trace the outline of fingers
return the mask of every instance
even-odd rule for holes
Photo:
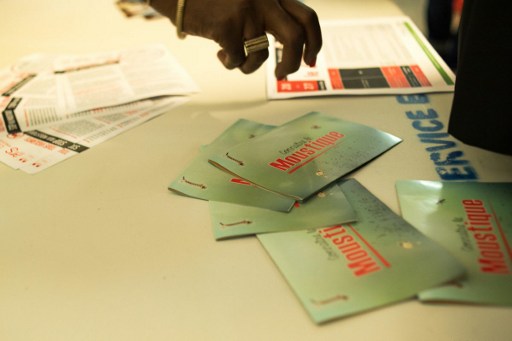
[[[269,27],[269,30],[283,46],[283,50],[281,60],[277,65],[275,71],[276,78],[280,80],[285,78],[288,75],[298,70],[301,64],[304,45],[304,37],[300,26],[284,12],[274,14],[275,20],[279,23],[277,29]]]
[[[249,53],[244,63],[239,67],[242,72],[246,74],[247,74],[251,73],[255,71],[265,62],[269,55],[269,52],[267,47],[266,49],[255,52]]]
[[[243,25],[240,23],[236,26],[233,22],[231,25],[227,24],[222,24],[217,30],[213,32],[211,38],[219,44],[222,49],[217,54],[218,58],[227,69],[231,70],[241,65],[245,60],[245,54],[242,43],[244,31]]]
[[[244,30],[245,35],[244,38],[244,44],[250,40],[258,38],[257,40],[260,45],[264,41],[263,46],[259,47],[257,51],[253,51],[248,53],[244,62],[239,68],[243,73],[247,74],[251,73],[255,71],[265,62],[269,55],[268,46],[268,41],[266,37],[266,33],[259,24],[257,24],[251,20],[246,22]],[[258,39],[263,37],[265,39]]]
[[[251,73],[255,71],[265,62],[269,55],[268,48],[262,50],[256,51],[249,53],[246,57],[244,51],[241,55],[237,52],[229,54],[225,48],[217,52],[217,57],[227,69],[233,69],[237,67],[244,73],[247,74]]]
[[[316,57],[322,46],[322,38],[321,31],[317,14],[313,10],[302,3],[295,0],[281,0],[281,4],[286,11],[301,25],[305,35],[305,41],[304,60],[308,66],[314,66],[316,61]]]
[[[299,69],[303,56],[305,62],[311,66],[315,64],[317,55],[322,45],[321,31],[316,13],[298,0],[203,0],[187,2],[184,20],[184,27],[188,34],[201,36],[213,40],[219,44],[221,49],[217,54],[218,58],[227,69],[239,68],[243,73],[251,73],[258,69],[270,55],[268,49],[250,52],[247,56],[244,51],[244,41],[262,36],[267,32],[275,36],[278,41],[283,44],[283,50],[282,59],[276,67],[275,74],[278,79],[282,79]],[[224,2],[229,2],[229,6],[219,5]],[[162,3],[173,2],[161,0]],[[157,4],[160,0],[153,0]]]
[[[233,69],[238,67],[243,73],[247,74],[251,73],[255,71],[265,62],[269,55],[268,48],[250,53],[246,56],[242,47],[242,53],[240,54],[239,49],[230,53],[229,53],[227,49],[221,49],[217,54],[218,58],[227,69]]]
[[[226,68],[231,69],[238,67],[243,73],[248,74],[257,70],[265,61],[269,55],[268,48],[263,48],[251,51],[246,54],[244,47],[245,43],[256,38],[267,37],[260,23],[258,24],[249,16],[245,16],[246,19],[240,33],[234,34],[232,30],[221,37],[225,39],[220,39],[219,43],[223,49],[216,54]]]
[[[217,56],[218,58],[224,66],[225,67],[230,70],[240,66],[246,60],[245,55],[243,49],[229,49],[225,48],[219,51],[218,50]]]
[[[273,11],[268,17],[266,24],[267,30],[272,33],[283,46],[283,53],[281,61],[276,67],[275,74],[277,79],[283,79],[288,75],[298,70],[304,53],[304,60],[308,65],[313,66],[316,62],[316,57],[322,46],[322,42],[321,31],[317,15],[314,11],[299,1],[293,0],[280,0],[281,10]]]

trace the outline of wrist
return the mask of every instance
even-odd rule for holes
[[[183,19],[185,8],[186,0],[145,0],[146,5],[150,6],[163,15],[169,18],[176,27],[177,34],[180,39],[185,39],[186,35],[183,31]]]
[[[151,7],[157,11],[161,14],[170,19],[173,24],[175,24],[176,16],[177,0],[145,0],[146,4]]]

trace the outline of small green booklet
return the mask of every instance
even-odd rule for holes
[[[353,224],[345,224],[319,229],[262,234],[258,238],[275,262],[314,321],[320,323],[383,306],[412,297],[424,290],[460,277],[464,272],[463,267],[444,249],[429,239],[388,208],[359,183],[353,179],[340,182],[341,187],[358,216],[357,222]]]
[[[323,227],[356,221],[356,214],[340,187],[335,183],[302,203],[296,203],[295,207],[288,213],[280,212],[259,208],[221,202],[210,201],[210,210],[214,235],[217,240],[234,237],[260,233],[287,231]]]
[[[324,187],[383,153],[401,141],[399,138],[371,127],[324,115],[317,112],[311,112],[272,130],[268,133],[241,144],[226,149],[221,153],[211,156],[210,161],[218,167],[228,172],[269,190],[289,196],[297,200],[303,200]]]
[[[467,271],[467,276],[446,286],[424,291],[418,297],[425,301],[448,301],[512,306],[512,183],[446,182],[405,180],[397,182],[396,186],[403,217],[418,229],[447,249],[464,265]]]
[[[210,144],[202,147],[200,153],[186,169],[169,185],[169,189],[180,194],[201,199],[228,202],[280,211],[287,212],[293,207],[295,200],[260,188],[248,182],[224,172],[213,166],[208,161],[210,156],[237,144],[267,133],[275,127],[258,123],[244,119],[240,119],[232,125]]]

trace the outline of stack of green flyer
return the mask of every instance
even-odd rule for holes
[[[268,132],[274,127],[243,119],[239,119],[222,134],[210,144],[202,148],[198,157],[169,185],[169,189],[178,193],[205,200],[210,200],[233,203],[264,208],[277,211],[288,212],[296,202],[291,198],[266,191],[232,175],[222,171],[208,163],[210,157],[232,146],[246,141]]]
[[[298,200],[303,200],[329,184],[373,159],[402,141],[399,138],[371,127],[343,120],[316,112],[311,112],[274,129],[269,132],[248,141],[226,149],[221,153],[211,156],[210,161],[217,166],[232,174],[273,192],[288,196]]]
[[[465,270],[456,257],[395,214],[354,179],[340,179],[400,143],[399,138],[374,128],[328,116],[314,111],[277,127],[242,119],[235,122],[210,144],[203,146],[194,160],[168,187],[172,191],[209,202],[214,237],[218,240],[253,235],[257,236],[315,322],[320,323],[369,310],[413,297],[421,293],[421,299],[431,298],[448,283],[464,283]],[[504,250],[510,251],[508,244],[503,241]],[[508,258],[507,269],[511,267]]]
[[[423,291],[418,297],[425,301],[448,301],[512,306],[512,183],[446,182],[405,180],[397,182],[396,186],[403,217],[418,229],[452,253],[466,267],[467,275],[463,278],[448,285]]]
[[[214,237],[218,240],[251,235],[256,235],[315,322],[322,323],[373,309],[418,296],[421,301],[453,301],[512,306],[512,183],[447,183],[428,181],[401,181],[396,184],[403,217],[398,216],[355,180],[342,178],[401,142],[399,138],[374,128],[312,112],[277,127],[242,119],[238,120],[211,143],[202,147],[197,157],[168,187],[176,193],[208,201]]]
[[[426,237],[382,203],[355,180],[347,180],[339,183],[358,216],[357,222],[318,229],[262,234],[258,237],[314,321],[320,323],[365,311],[413,297],[419,292],[460,277],[465,271],[456,259],[443,248]]]
[[[373,128],[317,113],[311,112],[281,126],[276,127],[241,119],[233,124],[209,145],[203,146],[198,157],[169,185],[169,189],[177,193],[209,201],[215,239],[220,239],[264,233],[323,227],[356,221],[356,215],[343,192],[335,182],[338,178],[368,162],[400,142],[399,138]],[[221,165],[226,159],[241,167],[242,173],[238,174]],[[269,180],[270,186],[261,183],[261,179]],[[292,163],[293,167],[283,172],[283,168]],[[240,163],[233,155],[248,161]],[[275,161],[268,162],[269,155]]]

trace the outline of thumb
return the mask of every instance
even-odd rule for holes
[[[218,51],[217,56],[218,58],[224,66],[225,67],[230,70],[239,67],[245,60],[245,56],[239,55],[228,54],[225,49],[222,49]]]

